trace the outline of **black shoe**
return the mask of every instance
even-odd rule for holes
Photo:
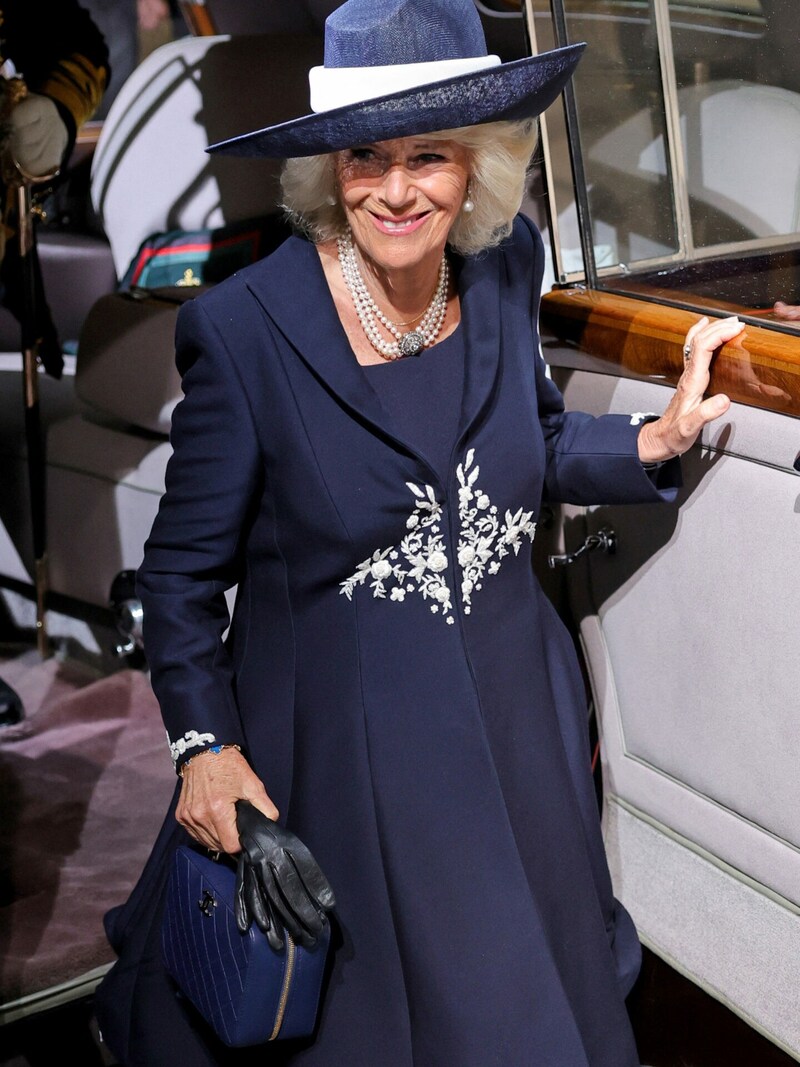
[[[6,683],[0,678],[0,727],[13,725],[19,723],[24,718],[24,712],[22,702],[17,693]]]

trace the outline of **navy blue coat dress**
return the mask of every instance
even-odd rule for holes
[[[639,1063],[624,1001],[639,966],[639,946],[631,921],[612,895],[590,772],[584,688],[570,637],[537,583],[531,564],[531,545],[542,500],[594,503],[658,501],[663,496],[636,458],[637,418],[567,413],[539,355],[537,320],[543,258],[540,238],[529,222],[519,217],[503,246],[462,262],[459,281],[466,360],[461,420],[445,480],[396,428],[348,345],[313,245],[300,238],[181,309],[176,343],[186,396],[175,411],[167,487],[139,575],[148,658],[174,756],[179,762],[211,743],[239,743],[291,829],[309,845],[336,891],[335,946],[316,1039],[256,1049],[251,1062],[333,1067],[634,1067]],[[132,898],[109,917],[108,930],[121,958],[97,992],[101,1030],[121,1061],[136,1065],[250,1063],[250,1054],[213,1046],[170,994],[155,951],[160,897],[170,852],[183,835],[170,816]],[[230,634],[223,591],[237,583]]]

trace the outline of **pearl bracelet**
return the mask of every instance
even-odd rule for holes
[[[218,754],[222,751],[228,749],[233,749],[241,753],[241,746],[237,744],[221,744],[211,746],[205,749],[201,752],[196,753],[184,762],[180,767],[178,771],[179,777],[183,778],[185,769],[194,759],[208,752]]]

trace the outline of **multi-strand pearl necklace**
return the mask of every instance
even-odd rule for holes
[[[409,323],[394,323],[384,315],[371,296],[359,268],[349,226],[345,233],[337,239],[338,257],[344,280],[351,295],[357,315],[366,336],[374,348],[384,359],[393,360],[406,356],[417,356],[424,348],[433,344],[441,330],[447,311],[449,272],[446,257],[443,253],[436,290],[426,311],[420,317],[419,327],[403,334],[399,327]],[[385,341],[378,326],[379,321],[396,339],[391,342]]]

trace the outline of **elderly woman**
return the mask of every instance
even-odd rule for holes
[[[299,229],[276,253],[184,307],[176,347],[186,396],[175,412],[167,487],[139,575],[148,658],[179,775],[176,805],[131,901],[108,924],[121,957],[97,994],[101,1028],[121,1063],[141,1065],[241,1063],[250,1055],[218,1046],[171,990],[158,958],[157,935],[166,858],[187,833],[210,850],[238,851],[235,803],[242,797],[305,840],[336,891],[331,969],[315,1038],[257,1049],[258,1062],[330,1067],[634,1067],[639,1061],[624,1002],[640,963],[633,923],[612,896],[591,778],[583,685],[570,638],[539,586],[531,566],[531,544],[542,499],[582,503],[656,501],[675,493],[677,458],[729,403],[723,396],[703,400],[712,352],[741,329],[737,321],[698,322],[687,339],[687,368],[662,418],[568,414],[539,354],[537,315],[543,265],[542,239],[519,211],[539,113],[556,98],[580,56],[581,45],[506,65],[488,56],[473,0],[348,0],[327,21],[325,65],[311,74],[313,115],[213,146],[224,153],[289,157],[283,175],[284,203]],[[238,587],[229,635],[225,590]]]

